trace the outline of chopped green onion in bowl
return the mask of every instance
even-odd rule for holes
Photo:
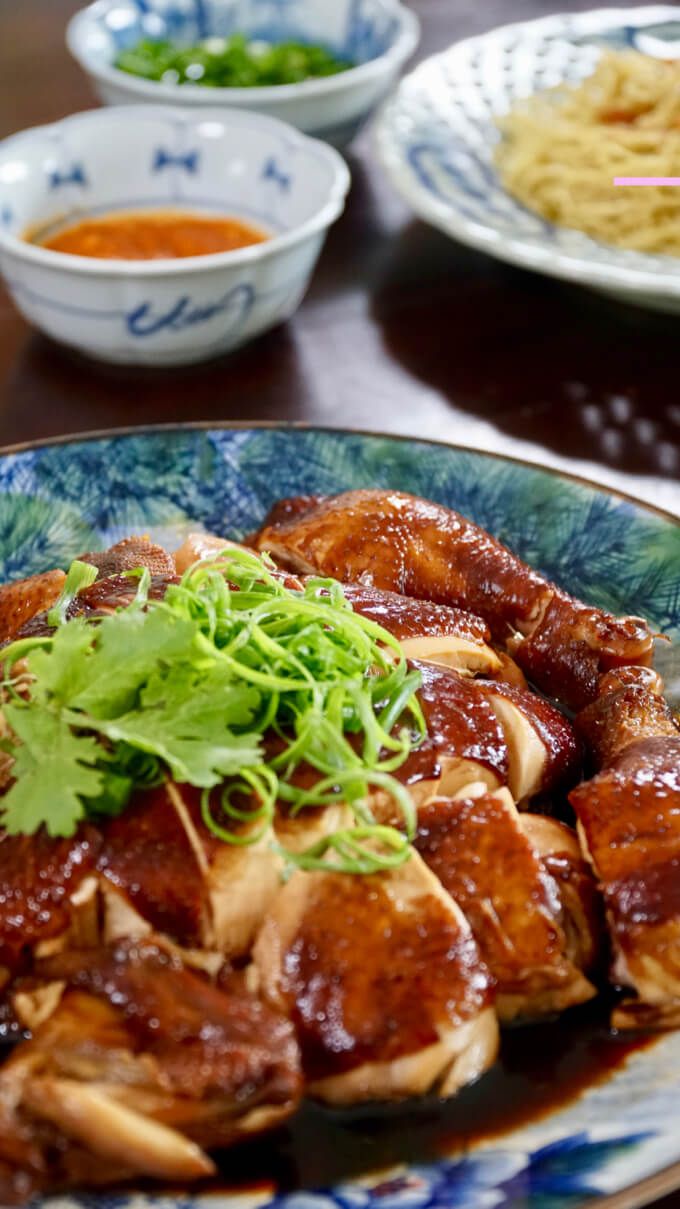
[[[193,46],[184,46],[168,41],[143,40],[118,54],[114,64],[118,69],[147,80],[175,84],[196,84],[208,87],[227,87],[242,88],[294,84],[307,80],[335,75],[351,68],[354,64],[337,56],[324,46],[291,41],[277,44],[249,40],[241,33],[225,39],[211,37]]]

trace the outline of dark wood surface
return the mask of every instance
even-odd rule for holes
[[[413,433],[513,453],[589,473],[680,512],[680,338],[680,321],[600,299],[594,294],[503,265],[459,245],[412,218],[375,161],[369,134],[364,134],[348,154],[354,182],[346,213],[331,233],[308,296],[294,319],[224,360],[177,372],[112,369],[80,361],[30,329],[0,292],[0,445],[95,428],[188,420],[281,419]],[[94,104],[87,82],[64,48],[64,28],[77,0],[0,0],[0,136]],[[507,20],[540,16],[554,7],[550,0],[416,0],[424,31],[419,55],[429,54],[457,38]]]

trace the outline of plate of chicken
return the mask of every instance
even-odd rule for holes
[[[547,1206],[639,1204],[680,1183],[680,661],[680,527],[673,518],[588,484],[523,464],[436,444],[330,431],[200,426],[87,438],[7,452],[0,457],[0,1203],[56,1209],[332,1208]]]

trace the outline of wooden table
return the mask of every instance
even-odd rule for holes
[[[308,297],[293,320],[226,359],[178,372],[115,370],[76,359],[30,329],[0,292],[0,445],[95,428],[190,420],[280,419],[413,433],[506,452],[590,474],[680,513],[680,407],[678,391],[678,321],[606,301],[588,292],[502,265],[453,242],[414,219],[383,176],[366,133],[349,154],[353,186],[346,213],[330,235]],[[64,27],[78,0],[0,0],[0,136],[92,105],[88,83],[64,48]],[[413,0],[424,24],[420,54],[429,54],[457,38],[507,20],[539,16],[553,7],[551,0],[488,0],[476,6],[465,0]]]

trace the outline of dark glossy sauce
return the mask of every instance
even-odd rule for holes
[[[221,1174],[199,1187],[202,1192],[233,1193],[256,1189],[285,1191],[317,1189],[388,1169],[394,1165],[426,1162],[469,1149],[537,1121],[575,1102],[585,1091],[606,1081],[624,1066],[630,1056],[655,1044],[660,1034],[615,1034],[607,1027],[611,1004],[603,999],[566,1013],[556,1021],[504,1030],[501,1056],[493,1068],[476,1084],[446,1103],[430,1097],[404,1105],[370,1105],[350,1110],[336,1110],[306,1102],[286,1127],[216,1156]],[[16,1031],[0,1016],[0,1060],[10,1052],[9,1039],[16,1040]]]
[[[221,1175],[204,1186],[208,1191],[233,1192],[256,1189],[286,1191],[317,1189],[399,1165],[432,1161],[498,1137],[533,1122],[569,1105],[589,1088],[605,1081],[624,1065],[630,1055],[653,1044],[659,1035],[611,1033],[607,1024],[611,1003],[600,1001],[565,1013],[558,1021],[504,1030],[501,1059],[478,1083],[444,1104],[432,1096],[407,1105],[367,1106],[350,1110],[336,1110],[306,1103],[286,1128],[218,1156]]]

